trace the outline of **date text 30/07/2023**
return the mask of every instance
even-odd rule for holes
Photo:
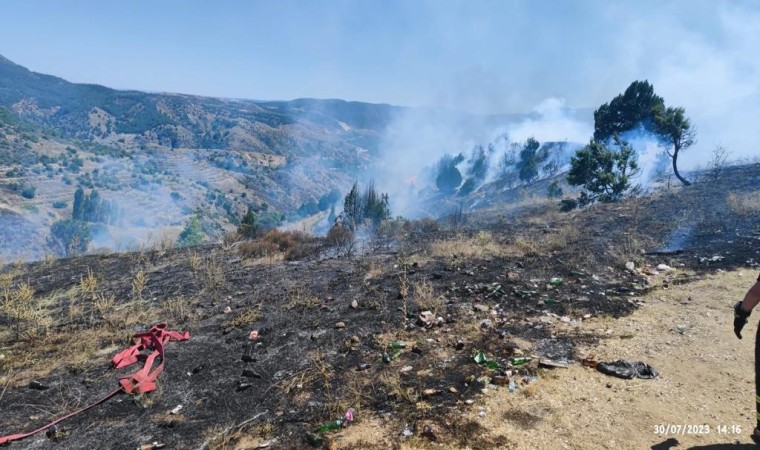
[[[742,430],[741,426],[736,424],[727,425],[721,424],[722,425],[713,426],[702,424],[658,424],[653,427],[654,434],[661,435],[701,435],[714,433],[730,435],[737,434],[741,434]]]

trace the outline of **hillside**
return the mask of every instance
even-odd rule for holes
[[[731,332],[731,307],[757,276],[760,200],[758,165],[733,167],[718,180],[683,188],[661,189],[646,196],[561,214],[546,200],[435,221],[393,221],[385,231],[362,241],[363,255],[347,256],[327,242],[274,232],[256,241],[186,249],[156,248],[125,254],[99,255],[7,265],[0,270],[0,295],[26,300],[0,317],[0,434],[26,430],[99,399],[114,389],[118,376],[132,371],[108,368],[109,359],[127,344],[129,336],[160,320],[191,334],[188,341],[170,343],[158,391],[141,396],[124,394],[60,424],[54,433],[33,435],[10,448],[48,448],[52,439],[63,448],[135,448],[155,442],[171,448],[249,449],[254,448],[309,448],[309,444],[337,449],[434,448],[623,448],[716,448],[709,445],[744,442],[754,423],[751,340],[737,341]],[[620,380],[586,367],[592,354],[597,362],[627,358],[652,364],[661,374],[654,380]],[[677,435],[655,431],[658,424],[710,425],[712,433]],[[319,425],[341,417],[352,407],[355,420],[342,430],[314,434]],[[287,253],[260,257],[258,249],[275,239],[289,242]],[[551,368],[538,364],[542,356],[570,367]],[[512,358],[533,357],[526,365]],[[515,393],[508,388],[508,380],[516,380]],[[480,353],[492,363],[473,360]]]
[[[36,73],[0,57],[0,207],[32,224],[17,232],[35,235],[2,248],[2,258],[40,258],[48,253],[60,253],[46,231],[54,221],[70,217],[74,191],[79,187],[98,190],[104,198],[124,207],[126,221],[110,229],[93,244],[121,250],[176,235],[192,212],[204,210],[204,231],[211,240],[233,226],[248,206],[264,211],[267,220],[276,225],[293,214],[302,204],[325,194],[333,188],[346,189],[359,171],[375,158],[380,135],[394,114],[403,108],[343,101],[302,99],[286,102],[237,101],[175,94],[153,94],[134,91],[119,91],[102,86],[70,83],[57,77]],[[18,230],[4,228],[5,241]]]

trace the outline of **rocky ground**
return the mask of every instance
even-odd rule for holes
[[[161,320],[192,335],[189,341],[169,344],[158,390],[140,397],[123,394],[60,425],[57,433],[40,434],[14,444],[9,448],[133,448],[155,442],[176,448],[367,448],[714,448],[716,444],[748,443],[753,419],[752,326],[741,342],[732,335],[730,306],[741,297],[757,275],[760,201],[756,167],[737,168],[719,180],[566,214],[545,203],[521,206],[518,214],[502,208],[441,222],[396,223],[381,237],[367,238],[359,255],[339,256],[328,250],[303,252],[300,259],[284,262],[280,256],[252,259],[241,244],[185,249],[155,249],[139,253],[100,255],[5,266],[0,273],[0,292],[5,300],[0,335],[0,434],[30,429],[102,397],[115,388],[118,376],[132,371],[110,369],[110,358],[127,345],[129,336]],[[660,372],[656,380],[623,380],[599,373],[581,363],[593,354],[596,361],[627,359],[648,362]],[[343,417],[353,407],[354,420],[341,430],[316,433],[319,426]],[[702,425],[681,436],[657,425]],[[543,367],[541,357],[569,367]]]

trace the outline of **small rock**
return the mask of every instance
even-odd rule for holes
[[[448,391],[453,394],[459,393],[458,392],[458,391],[454,386],[450,386],[452,387],[449,387]]]
[[[410,371],[414,368],[411,366],[406,366],[401,369],[400,368],[400,372],[405,373]]]
[[[261,379],[262,375],[251,369],[244,369],[242,373],[243,376],[248,378],[252,378]]]
[[[273,438],[273,439],[268,440],[261,443],[256,447],[258,448],[267,448],[269,447],[276,442],[277,442],[277,438]]]
[[[584,320],[587,320],[591,318],[592,316],[592,314],[585,314],[583,317]]]
[[[224,308],[224,313],[227,314],[231,313],[232,311],[231,307],[229,306],[228,306]]]
[[[358,301],[354,299],[351,303],[351,308],[355,309],[358,308]]]
[[[367,370],[372,367],[372,365],[367,363],[359,363],[357,366],[357,370],[360,371],[362,371]]]
[[[473,304],[473,309],[475,309],[477,311],[484,312],[488,312],[490,308],[486,305],[485,305],[477,303],[475,304]]]
[[[259,332],[256,330],[254,330],[250,332],[249,336],[249,340],[257,340],[258,338]]]
[[[423,436],[432,441],[437,441],[437,437],[433,431],[432,427],[430,425],[426,425],[423,427],[422,436]]]
[[[458,351],[463,349],[465,344],[461,341],[457,341],[455,345],[455,349],[458,350]]]
[[[334,327],[336,329],[342,329],[346,326],[344,322],[340,321],[341,322],[337,322]]]
[[[321,447],[324,443],[324,441],[322,437],[316,433],[308,432],[306,435],[306,439],[309,444],[314,447]]]
[[[353,335],[351,338],[351,343],[356,345],[360,343],[361,342],[359,337],[357,335]]]
[[[475,403],[475,400],[471,399],[467,399],[466,401],[465,399],[465,403],[469,405],[471,405]]]
[[[402,432],[402,436],[405,437],[410,437],[414,434],[410,428],[407,427],[406,426]]]
[[[29,387],[29,388],[37,390],[45,390],[49,389],[49,386],[38,381],[34,380],[30,382]]]
[[[430,397],[438,395],[442,393],[442,391],[437,389],[429,388],[430,389],[425,389],[423,392],[423,396],[426,397]]]
[[[674,270],[673,268],[665,264],[660,264],[657,266],[657,270],[662,271],[670,271]]]
[[[680,324],[678,325],[676,325],[676,331],[681,334],[684,334],[687,328],[686,325]]]
[[[252,387],[252,384],[242,380],[241,379],[238,383],[237,390],[239,392],[243,391]]]
[[[519,279],[519,274],[516,272],[509,271],[511,272],[507,272],[507,280],[511,282],[517,282]]]
[[[571,321],[570,317],[566,316],[562,316],[560,319],[561,322],[566,323],[570,323]]]
[[[627,270],[632,272],[635,271],[635,263],[631,261],[627,261],[629,262],[626,262],[625,266]]]

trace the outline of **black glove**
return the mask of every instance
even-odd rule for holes
[[[734,331],[736,335],[739,339],[742,339],[741,332],[743,328],[747,322],[747,318],[750,316],[751,312],[745,311],[741,308],[741,302],[737,302],[734,306],[735,317],[734,320]]]

